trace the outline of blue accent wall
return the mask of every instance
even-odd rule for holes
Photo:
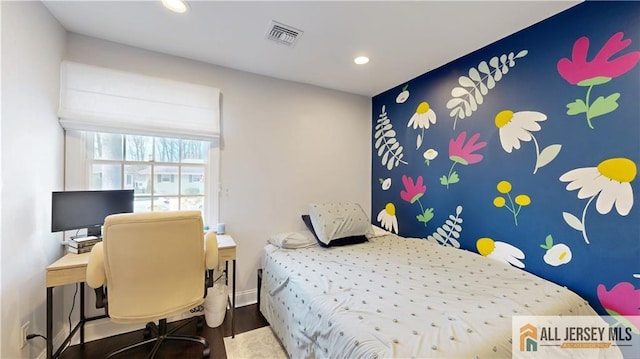
[[[382,93],[372,98],[372,222],[406,237],[415,237],[475,252],[520,268],[569,288],[587,300],[601,314],[640,315],[640,191],[637,173],[640,159],[640,2],[585,2],[552,17]]]

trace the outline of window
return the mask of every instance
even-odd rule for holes
[[[214,87],[155,77],[85,64],[63,61],[60,68],[60,101],[58,111],[61,126],[65,131],[65,190],[134,188],[136,195],[136,210],[201,209],[206,225],[218,222],[218,203],[220,120],[220,90]],[[200,182],[189,181],[190,175],[202,177]]]
[[[67,189],[73,188],[97,190],[108,189],[134,189],[135,196],[134,211],[139,212],[181,210],[200,210],[206,223],[215,223],[217,219],[217,194],[215,190],[217,182],[217,147],[213,142],[187,139],[80,131],[67,131]],[[70,182],[70,177],[85,178],[84,185],[77,180],[74,187]],[[68,165],[75,161],[84,164],[80,166]]]

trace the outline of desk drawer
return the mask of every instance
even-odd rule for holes
[[[47,275],[46,282],[47,287],[52,287],[74,283],[80,282],[84,282],[86,279],[86,265],[81,267],[71,268],[66,268],[59,270],[48,270],[46,274]]]
[[[220,263],[222,263],[226,261],[231,261],[236,259],[236,249],[235,247],[232,247],[228,248],[219,248],[218,257]]]

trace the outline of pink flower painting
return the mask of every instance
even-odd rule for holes
[[[426,187],[423,182],[423,176],[418,176],[415,182],[412,178],[402,174],[402,180],[404,188],[400,193],[401,198],[405,201],[411,204],[418,203],[421,209],[421,212],[416,218],[419,222],[424,223],[425,227],[427,222],[433,218],[433,208],[428,208],[425,210],[420,200],[426,191]]]
[[[564,58],[560,59],[557,64],[558,71],[563,78],[573,85],[580,85],[580,82],[594,79],[598,77],[615,78],[631,70],[637,63],[640,59],[640,52],[634,51],[620,56],[612,60],[610,58],[631,44],[631,39],[622,40],[624,33],[618,32],[611,37],[594,57],[592,61],[587,61],[587,55],[589,47],[589,39],[586,37],[581,37],[574,43],[572,53],[572,59]]]
[[[423,183],[423,176],[418,176],[415,184],[412,178],[405,175],[403,175],[402,180],[404,187],[400,194],[402,199],[412,204],[423,196],[426,191],[426,187]]]
[[[631,39],[623,39],[625,33],[619,32],[609,38],[605,44],[591,61],[587,61],[587,55],[589,48],[589,38],[583,36],[574,42],[571,59],[565,58],[560,59],[557,64],[557,69],[560,75],[570,84],[588,88],[585,100],[578,99],[571,103],[567,104],[567,115],[574,115],[585,113],[588,126],[593,129],[592,119],[614,111],[618,106],[617,101],[621,93],[614,93],[606,97],[601,96],[592,101],[590,96],[594,86],[606,83],[630,71],[640,60],[640,51],[634,51],[618,56],[614,59],[610,59],[631,44]]]
[[[449,141],[449,158],[453,163],[448,174],[448,175],[440,177],[440,183],[448,188],[450,184],[456,183],[460,181],[458,174],[453,169],[456,164],[466,165],[474,164],[480,162],[483,158],[482,154],[475,153],[476,151],[485,147],[487,143],[483,141],[477,142],[481,134],[477,133],[471,136],[465,144],[467,134],[464,130],[456,138]]]
[[[597,295],[602,305],[609,315],[616,317],[619,323],[629,328],[636,334],[640,334],[640,289],[635,289],[632,283],[622,282],[615,285],[611,290],[607,291],[605,285],[601,284],[597,286]]]

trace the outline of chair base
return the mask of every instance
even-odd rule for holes
[[[146,324],[144,331],[144,336],[145,340],[130,345],[115,351],[106,356],[106,358],[111,358],[132,349],[152,343],[155,343],[147,358],[154,358],[164,341],[172,340],[187,341],[199,343],[203,345],[203,351],[202,358],[209,358],[210,354],[209,342],[204,338],[199,336],[185,335],[175,335],[173,333],[190,323],[188,321],[172,329],[171,331],[167,332],[167,319],[161,319],[157,325],[152,322]],[[198,329],[201,329],[203,325],[203,321],[202,317],[197,317],[197,325]]]

